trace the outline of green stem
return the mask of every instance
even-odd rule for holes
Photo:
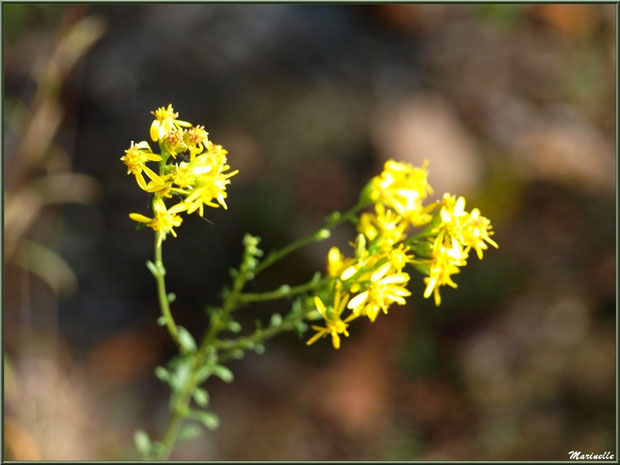
[[[191,374],[187,383],[184,387],[178,399],[173,406],[173,414],[170,419],[167,426],[161,442],[161,448],[156,458],[160,460],[167,460],[172,450],[177,439],[182,425],[188,411],[191,398],[196,383],[195,378],[197,369],[200,365],[195,357],[192,364]]]
[[[369,205],[369,201],[361,200],[352,208],[343,214],[332,214],[326,224],[309,235],[302,238],[278,250],[272,252],[259,264],[254,273],[255,276],[283,258],[292,252],[312,242],[323,240],[330,237],[323,232],[326,230],[328,231],[347,221],[354,221],[356,214],[365,207]]]
[[[330,230],[346,221],[355,221],[355,216],[359,211],[367,206],[369,202],[361,201],[346,213],[332,215],[325,226],[306,237],[292,243],[279,250],[271,253],[254,271],[251,275],[240,270],[234,280],[231,291],[224,300],[220,314],[213,319],[200,344],[199,350],[194,354],[190,378],[174,405],[174,411],[167,425],[161,444],[161,449],[157,458],[167,460],[177,439],[191,400],[192,391],[195,387],[195,377],[198,369],[207,359],[209,347],[225,351],[218,356],[219,363],[229,359],[235,350],[271,338],[284,331],[293,329],[296,322],[304,319],[315,308],[310,308],[285,319],[280,325],[258,330],[247,336],[232,340],[219,341],[216,337],[225,326],[230,314],[242,303],[262,301],[288,297],[311,290],[324,283],[325,279],[296,286],[283,291],[282,287],[274,291],[258,294],[241,294],[247,281],[295,250],[311,242],[325,239],[329,236],[323,231]],[[170,334],[179,346],[178,329],[171,315],[164,281],[165,269],[163,264],[161,247],[157,247],[160,232],[155,234],[155,253],[156,277],[160,307]],[[160,173],[163,167],[164,160],[160,165]]]
[[[161,313],[165,320],[167,328],[175,343],[181,347],[179,339],[178,330],[170,309],[168,297],[165,284],[165,277],[166,271],[163,264],[161,243],[159,245],[159,235],[162,234],[159,230],[155,232],[154,250],[156,273],[153,273],[156,281],[158,297]]]
[[[218,361],[223,362],[222,358],[228,355],[233,351],[244,348],[251,344],[271,338],[284,331],[293,329],[295,323],[304,319],[311,311],[315,310],[315,308],[311,307],[285,319],[280,325],[271,327],[264,329],[258,329],[249,335],[230,340],[216,341],[215,345],[218,350],[225,350],[223,354],[218,356]]]
[[[239,302],[247,303],[274,300],[292,297],[292,296],[303,293],[315,289],[328,282],[330,278],[324,278],[320,280],[313,280],[305,284],[292,287],[286,286],[282,286],[276,290],[260,293],[241,293],[238,297]]]

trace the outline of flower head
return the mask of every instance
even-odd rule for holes
[[[371,180],[370,197],[375,203],[382,204],[394,210],[401,216],[407,219],[414,225],[420,225],[429,221],[431,217],[423,212],[422,202],[433,191],[428,181],[428,174],[426,162],[419,168],[407,163],[388,160],[384,166],[384,171],[378,176]]]
[[[154,201],[153,207],[154,211],[154,217],[150,218],[137,213],[132,213],[129,215],[131,219],[137,222],[146,224],[146,225],[154,230],[160,232],[157,247],[160,247],[163,240],[167,233],[171,233],[176,238],[176,232],[172,229],[181,225],[183,219],[176,214],[186,209],[186,206],[181,203],[174,206],[168,209],[163,201],[159,198]]]
[[[203,126],[198,125],[185,131],[184,136],[184,142],[189,149],[190,153],[190,160],[193,160],[195,156],[203,152],[203,151],[208,145],[212,145],[208,139],[208,134],[205,130]]]
[[[142,141],[136,144],[132,141],[129,149],[125,150],[125,155],[121,159],[128,168],[127,174],[134,174],[135,177],[138,184],[143,190],[147,190],[147,184],[142,174],[143,171],[150,179],[156,183],[161,184],[163,183],[160,177],[148,167],[146,165],[147,162],[152,161],[161,161],[161,156],[152,153],[148,142]]]
[[[411,276],[404,272],[395,272],[391,263],[387,262],[370,274],[369,279],[366,283],[360,282],[359,287],[363,285],[366,289],[358,294],[350,300],[347,307],[357,316],[362,315],[367,316],[373,323],[381,310],[386,313],[391,304],[396,303],[403,306],[406,302],[404,298],[412,294],[405,288]],[[352,291],[356,288],[359,286],[353,286]]]
[[[424,296],[426,299],[432,294],[434,295],[435,305],[439,306],[441,302],[441,297],[438,289],[444,284],[457,289],[457,284],[453,281],[451,276],[460,272],[459,267],[466,265],[467,253],[459,242],[454,238],[450,239],[440,234],[435,241],[432,251],[432,257],[429,272],[429,276],[423,279],[426,285]]]
[[[335,349],[339,349],[340,345],[340,334],[344,334],[347,338],[349,335],[347,328],[348,322],[355,318],[353,314],[344,320],[340,319],[342,314],[348,301],[348,295],[342,296],[339,289],[337,289],[335,295],[333,307],[327,309],[319,297],[315,296],[314,300],[316,308],[320,315],[325,320],[326,326],[324,327],[313,325],[311,326],[317,333],[307,341],[307,345],[310,345],[320,338],[330,334],[332,338],[332,344]]]
[[[199,215],[203,217],[203,209],[205,205],[217,208],[220,204],[225,210],[227,207],[225,200],[227,196],[226,187],[230,182],[229,178],[237,174],[238,170],[229,173],[225,173],[230,167],[226,165],[220,167],[216,170],[209,169],[209,165],[205,164],[198,170],[198,174],[194,171],[196,175],[196,184],[192,191],[185,200],[188,213],[192,213],[198,209]],[[202,169],[207,171],[200,175]]]
[[[169,132],[181,127],[191,127],[190,123],[184,121],[178,120],[178,113],[175,113],[171,103],[166,107],[159,107],[156,111],[151,112],[155,117],[151,125],[150,132],[151,139],[156,142],[157,141],[164,138]]]
[[[440,228],[446,231],[447,234],[457,240],[465,247],[467,252],[473,247],[476,251],[479,259],[483,259],[483,251],[488,248],[487,243],[498,249],[498,244],[490,237],[493,233],[491,224],[489,219],[481,215],[480,211],[476,208],[469,214],[465,209],[465,200],[462,196],[457,198],[454,196],[446,193],[442,200],[440,213],[441,221]]]

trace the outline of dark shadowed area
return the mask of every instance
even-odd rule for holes
[[[389,157],[419,165],[429,159],[430,181],[438,195],[447,192],[466,196],[468,208],[477,207],[492,220],[500,248],[487,251],[455,277],[459,289],[444,288],[441,308],[423,298],[422,276],[412,276],[410,301],[374,322],[356,322],[338,352],[325,339],[309,347],[293,333],[268,341],[265,351],[231,363],[235,382],[208,381],[212,409],[221,417],[221,428],[176,446],[173,460],[567,460],[569,452],[615,453],[616,440],[615,5],[548,4],[412,5],[165,5],[3,4],[4,74],[4,409],[5,459],[137,460],[132,437],[139,427],[158,438],[168,416],[168,389],[152,373],[175,353],[174,343],[156,321],[159,313],[154,282],[144,263],[152,257],[152,231],[137,230],[127,213],[147,211],[149,201],[119,159],[131,141],[147,140],[153,109],[172,103],[182,119],[205,126],[212,140],[228,149],[229,164],[240,172],[229,185],[228,210],[210,208],[204,221],[193,214],[165,244],[168,288],[178,296],[172,307],[178,322],[198,337],[207,325],[206,304],[218,303],[220,289],[229,283],[228,269],[239,263],[244,232],[262,237],[265,251],[281,246],[316,229],[330,212],[351,208],[363,187]],[[326,252],[332,244],[346,250],[356,231],[344,225],[327,241],[300,250],[251,284],[251,292],[307,282],[316,270],[324,271]],[[246,328],[288,309],[286,301],[243,309]]]

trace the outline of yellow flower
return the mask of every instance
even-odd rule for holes
[[[498,244],[488,236],[493,235],[492,227],[489,219],[480,215],[480,212],[476,207],[471,213],[467,223],[462,229],[460,239],[463,245],[467,247],[467,251],[471,248],[475,249],[479,259],[483,259],[483,253],[482,251],[488,248],[487,243],[491,244],[493,247],[498,248]]]
[[[161,234],[159,235],[157,247],[160,247],[162,241],[165,237],[167,233],[171,233],[175,237],[177,236],[173,228],[181,225],[183,219],[176,214],[186,209],[185,205],[180,203],[168,209],[159,197],[154,203],[154,217],[150,218],[138,213],[132,213],[129,215],[132,220],[140,223],[144,223],[155,231],[159,231]]]
[[[157,141],[164,138],[169,132],[181,127],[189,127],[192,125],[186,121],[177,120],[178,114],[174,110],[171,104],[166,107],[160,107],[151,113],[155,116],[155,120],[152,123],[150,129],[150,135],[153,141]]]
[[[230,166],[224,165],[220,171],[212,174],[210,173],[196,177],[196,185],[191,194],[184,200],[187,207],[187,212],[190,214],[197,210],[199,211],[199,215],[203,217],[203,207],[205,205],[217,208],[220,204],[226,210],[227,206],[225,199],[227,196],[226,187],[230,182],[229,178],[237,174],[238,170],[228,173],[224,173]],[[213,201],[216,200],[219,205]]]
[[[392,266],[389,262],[383,265],[371,274],[367,289],[360,293],[350,300],[347,307],[357,316],[366,315],[373,323],[381,310],[386,313],[391,304],[396,303],[403,306],[406,302],[404,298],[411,295],[406,286],[410,278],[408,274],[403,272],[390,273]]]
[[[412,262],[413,256],[407,253],[411,249],[402,244],[397,247],[391,249],[386,253],[388,261],[397,272],[400,272],[407,264]]]
[[[375,204],[375,213],[363,213],[360,217],[357,229],[359,233],[364,234],[369,241],[373,241],[378,237],[380,247],[384,250],[391,248],[391,246],[405,238],[405,232],[407,228],[407,223],[402,216],[380,204]]]
[[[460,272],[459,266],[466,266],[467,252],[463,249],[461,244],[454,238],[450,239],[441,234],[436,239],[433,246],[432,259],[430,266],[429,276],[423,279],[426,285],[424,297],[427,298],[434,294],[435,305],[439,306],[441,302],[441,297],[439,291],[439,286],[446,285],[457,289],[457,284],[452,280],[451,275],[456,274]]]
[[[174,166],[175,166],[175,170],[171,174],[173,182],[179,187],[184,188],[192,186],[196,180],[196,176],[194,172],[193,167],[189,164],[185,162],[182,162]]]
[[[310,345],[320,338],[330,334],[332,338],[332,344],[335,349],[339,349],[340,345],[340,334],[344,334],[347,338],[349,334],[347,330],[348,324],[346,324],[357,316],[351,315],[344,320],[341,319],[341,315],[344,310],[348,300],[348,294],[341,298],[340,290],[336,290],[334,304],[333,308],[328,311],[319,297],[315,296],[314,301],[317,310],[326,323],[326,327],[312,325],[311,328],[318,332],[308,340],[306,344]]]
[[[487,243],[492,245],[498,249],[498,244],[489,237],[493,234],[491,223],[489,219],[481,215],[479,210],[476,208],[469,214],[465,209],[465,197],[457,197],[446,193],[442,200],[442,205],[440,213],[441,221],[440,228],[443,228],[451,237],[456,238],[465,248],[467,253],[473,247],[476,251],[479,259],[483,259],[483,251],[488,248]]]
[[[162,183],[162,179],[145,164],[149,161],[161,161],[161,157],[159,155],[153,154],[147,141],[142,141],[136,144],[132,141],[129,149],[125,150],[125,155],[121,159],[128,168],[127,174],[134,174],[138,184],[143,190],[147,190],[147,185],[142,173],[143,172],[153,181],[160,184]]]
[[[177,154],[185,152],[188,148],[184,140],[184,135],[186,131],[182,129],[175,128],[160,138],[161,143],[164,150],[168,153],[174,158],[176,158]]]
[[[150,181],[147,185],[145,190],[149,193],[157,194],[161,198],[172,198],[171,190],[173,182],[171,180],[171,175],[166,175],[161,178],[161,183]]]
[[[190,160],[194,159],[196,155],[202,153],[205,147],[211,143],[208,139],[208,134],[205,130],[203,126],[198,125],[185,131],[184,136],[184,141],[190,152]]]
[[[388,160],[384,166],[384,171],[378,176],[371,180],[370,197],[375,203],[380,203],[394,210],[413,224],[418,226],[430,221],[430,216],[423,211],[422,202],[433,191],[428,181],[427,161],[419,168],[407,163]]]

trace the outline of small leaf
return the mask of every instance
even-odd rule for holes
[[[270,320],[270,325],[273,326],[279,326],[281,325],[283,320],[282,316],[278,313],[273,313]]]
[[[166,382],[170,382],[170,378],[171,378],[170,372],[166,369],[163,367],[159,366],[155,368],[155,376],[162,381]]]
[[[236,321],[230,320],[227,326],[229,331],[233,332],[234,333],[238,333],[241,331],[242,327],[240,323]]]
[[[143,430],[137,430],[134,434],[134,443],[137,450],[140,454],[144,457],[148,456],[151,450],[151,442],[148,434]]]
[[[197,384],[198,383],[199,384],[206,380],[212,373],[212,367],[209,365],[204,365],[197,370],[195,374]]]
[[[160,316],[157,320],[157,324],[160,326],[166,326],[166,318],[164,316]]]
[[[154,277],[158,277],[159,275],[159,270],[155,264],[152,261],[148,260],[147,259],[146,265],[149,270],[153,275]]]
[[[308,330],[308,326],[305,322],[301,321],[297,321],[295,324],[295,328],[297,335],[301,338],[303,337],[305,332]]]
[[[170,384],[173,390],[178,391],[182,391],[186,385],[189,380],[191,374],[190,361],[187,359],[183,359],[183,361],[178,363],[175,369],[175,373],[171,376],[170,380]]]
[[[231,383],[233,381],[234,377],[234,376],[231,370],[224,366],[220,365],[213,365],[212,368],[212,373],[223,381],[227,383]]]
[[[188,352],[194,352],[197,347],[196,343],[193,337],[188,330],[183,327],[178,327],[179,342],[184,350]]]
[[[243,358],[245,354],[243,350],[241,349],[234,349],[230,354],[231,358],[238,360],[242,359]]]
[[[167,294],[167,299],[169,303],[173,303],[176,299],[176,294],[171,292]]]
[[[215,413],[207,411],[194,411],[192,414],[193,417],[200,421],[209,429],[213,430],[217,429],[220,423],[219,417]]]
[[[201,429],[196,423],[191,423],[184,426],[180,432],[178,436],[178,440],[181,441],[189,440],[193,439],[197,437],[201,434]]]
[[[204,407],[208,404],[209,400],[209,395],[207,391],[205,389],[201,388],[196,388],[193,392],[193,397],[195,401],[199,406]]]
[[[260,343],[257,343],[254,348],[255,353],[259,354],[263,354],[265,352],[265,348],[264,344]]]

